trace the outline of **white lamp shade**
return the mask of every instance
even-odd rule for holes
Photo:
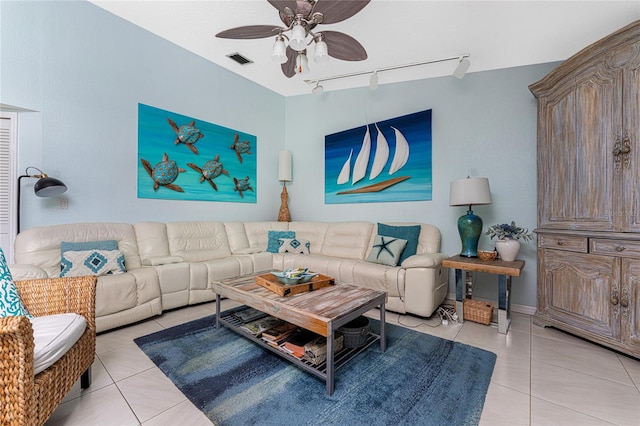
[[[307,74],[309,71],[307,55],[300,53],[296,56],[296,65],[295,70],[296,74],[302,75],[303,74]]]
[[[286,55],[286,48],[283,36],[277,37],[273,47],[272,60],[279,63],[285,63],[288,59]]]
[[[278,180],[288,182],[292,181],[292,155],[291,151],[285,150],[280,151],[279,158],[279,171]]]
[[[492,203],[492,199],[490,189],[488,178],[478,177],[468,178],[452,181],[450,185],[450,205],[455,206],[484,205]]]
[[[315,52],[314,61],[318,63],[325,62],[329,60],[328,49],[326,42],[323,41],[325,40],[320,39],[316,41],[315,46]]]
[[[297,51],[303,51],[306,47],[306,36],[307,36],[305,28],[300,24],[295,24],[291,31],[291,35],[289,44],[291,48]]]

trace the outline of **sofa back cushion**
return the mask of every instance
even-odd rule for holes
[[[250,248],[259,248],[263,251],[266,251],[268,244],[268,231],[286,231],[290,229],[295,231],[295,229],[289,226],[289,222],[280,222],[274,221],[272,222],[245,222],[244,225],[248,242]]]
[[[187,222],[171,222],[166,224],[168,243],[171,256],[177,256],[181,257],[186,261],[193,262],[224,258],[231,256],[231,252],[224,224],[220,222],[196,221],[189,221]]]
[[[87,242],[109,240],[117,240],[118,248],[125,255],[125,266],[127,270],[139,268],[141,264],[133,225],[121,223],[77,223],[75,224],[65,224],[30,228],[19,233],[15,242],[15,262],[19,264],[29,264],[38,266],[44,270],[50,278],[59,276],[61,269],[60,265],[61,259],[61,242]]]
[[[328,222],[291,222],[289,225],[289,230],[294,231],[297,240],[304,244],[308,241],[310,242],[309,250],[311,254],[318,254],[322,253],[322,248],[326,233],[330,223]]]
[[[364,259],[370,247],[370,243],[375,224],[368,222],[337,222],[335,223],[329,223],[325,235],[321,251],[323,255],[343,258]]]
[[[167,234],[166,224],[159,222],[141,222],[134,225],[135,232],[138,246],[139,254],[142,260],[156,258],[160,258],[170,256],[169,246]]]

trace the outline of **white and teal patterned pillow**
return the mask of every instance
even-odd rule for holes
[[[4,254],[0,247],[0,317],[15,316],[25,316],[30,318],[34,318],[29,313],[22,303],[8,267]]]
[[[397,266],[402,253],[407,244],[407,240],[381,235],[376,235],[369,255],[366,260],[370,262],[378,263],[393,266]]]
[[[121,273],[126,271],[124,254],[117,247],[117,241],[113,240],[105,240],[107,241],[85,242],[79,243],[61,242],[61,249],[62,254],[61,263],[61,270],[60,277],[70,277],[86,275],[94,275],[96,276]]]
[[[267,252],[278,253],[279,247],[280,245],[279,240],[282,238],[296,238],[295,231],[282,231],[268,230],[268,241]]]
[[[310,242],[307,240],[303,242],[295,238],[279,238],[278,241],[279,245],[278,252],[281,253],[291,253],[310,254]]]

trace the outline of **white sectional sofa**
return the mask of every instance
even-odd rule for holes
[[[448,274],[440,262],[448,256],[440,252],[440,231],[432,225],[409,223],[389,223],[395,226],[420,225],[416,254],[406,258],[398,267],[366,261],[378,231],[376,222],[236,222],[190,221],[186,222],[142,222],[134,225],[118,223],[83,223],[36,227],[23,231],[17,236],[14,253],[16,264],[9,267],[15,280],[59,276],[61,268],[61,243],[116,240],[118,249],[124,254],[126,272],[99,276],[96,291],[96,328],[98,332],[129,324],[160,314],[165,310],[213,300],[212,282],[241,275],[274,269],[279,270],[301,266],[335,278],[337,283],[346,283],[387,291],[388,295],[387,309],[399,313],[409,313],[426,317],[431,316],[445,297],[448,290]],[[297,240],[309,243],[309,254],[267,252],[269,231],[293,231]]]

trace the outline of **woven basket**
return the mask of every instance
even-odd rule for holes
[[[463,299],[463,305],[464,319],[486,325],[490,324],[493,314],[493,303],[470,299]]]

